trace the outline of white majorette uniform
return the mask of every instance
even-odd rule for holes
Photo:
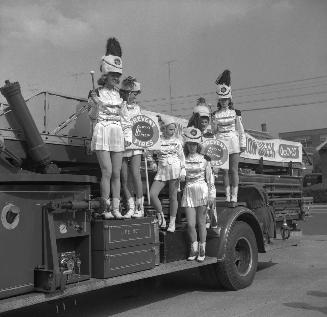
[[[153,161],[152,154],[157,154],[158,158],[158,168],[157,173],[154,180],[165,181],[173,180],[180,178],[181,175],[185,175],[185,157],[184,155],[182,141],[178,138],[174,136],[168,139],[162,137],[160,141],[160,150],[155,150],[151,153],[149,150],[147,157],[149,161]]]
[[[90,107],[89,116],[93,124],[93,134],[91,144],[91,151],[100,150],[118,152],[124,151],[124,138],[121,123],[121,106],[123,101],[120,97],[119,92],[115,89],[110,90],[104,86],[97,90],[98,94],[94,98],[90,97],[88,101]]]
[[[229,109],[221,109],[214,112],[212,119],[215,124],[216,124],[217,130],[215,133],[216,138],[223,141],[226,145],[230,154],[236,153],[240,153],[240,147],[246,147],[246,141],[243,124],[242,125],[242,120],[240,115],[240,111],[227,108]]]
[[[131,104],[127,104],[125,100],[122,105],[121,112],[121,122],[124,135],[125,143],[126,144],[131,144],[132,140],[132,125],[131,118],[142,113],[139,105],[135,103]],[[142,154],[142,150],[125,150],[123,154],[123,157],[131,157],[138,154]]]
[[[214,183],[214,177],[211,168],[210,162],[206,160],[202,154],[197,153],[193,154],[189,154],[185,159],[186,177],[186,182],[181,203],[181,207],[196,207],[200,206],[207,205],[209,199],[214,199],[216,196],[216,189]]]

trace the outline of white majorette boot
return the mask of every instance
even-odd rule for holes
[[[235,202],[236,204],[238,197],[238,186],[234,186],[236,187],[231,187],[231,202]]]
[[[199,243],[199,251],[197,259],[198,262],[203,262],[205,259],[205,252],[206,242],[202,242],[204,243]]]
[[[225,193],[226,197],[225,201],[228,202],[232,201],[231,200],[231,193],[230,186],[226,186],[228,187],[225,187]]]
[[[169,224],[167,230],[169,232],[174,232],[175,230],[175,225],[176,215],[175,217],[171,216],[170,215],[170,219]]]
[[[110,210],[110,206],[111,204],[110,199],[101,198],[101,203],[103,207],[102,209],[103,211],[102,210],[102,215],[104,219],[113,219],[114,217],[111,212]]]
[[[189,257],[187,259],[188,261],[192,261],[195,260],[198,255],[198,241],[193,241],[191,245]]]
[[[158,220],[159,228],[164,229],[166,228],[166,222],[163,212],[161,211],[162,212],[157,212],[157,216]]]
[[[134,218],[139,218],[144,217],[144,196],[140,197],[142,198],[136,198],[136,208],[134,214],[131,216]]]
[[[212,210],[211,208],[211,213],[210,226],[212,229],[216,229],[218,226],[217,218],[217,214],[216,205]]]
[[[118,219],[122,219],[123,217],[120,212],[120,199],[118,198],[113,198],[112,200],[112,204],[113,210],[112,208],[112,213],[114,217],[114,218]]]
[[[128,206],[128,210],[124,216],[122,217],[126,218],[130,218],[134,215],[135,211],[135,202],[133,197],[130,197],[127,202]]]
[[[210,214],[210,209],[207,208],[206,221],[206,228],[209,229],[210,228],[210,224],[211,222],[209,212]]]

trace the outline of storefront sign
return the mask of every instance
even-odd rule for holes
[[[267,161],[282,162],[302,162],[302,145],[301,143],[278,139],[259,140],[252,136],[246,133],[246,151],[241,154],[241,157],[251,159],[258,159],[262,158]]]

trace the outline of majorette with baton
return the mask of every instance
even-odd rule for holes
[[[106,53],[101,59],[100,64],[100,70],[102,75],[98,81],[100,87],[90,92],[88,102],[90,107],[89,116],[93,124],[93,133],[91,143],[91,150],[95,151],[101,170],[102,175],[100,184],[101,196],[101,204],[100,211],[104,218],[122,218],[120,211],[120,173],[122,161],[122,154],[124,150],[124,137],[121,122],[121,106],[123,101],[119,94],[119,88],[120,78],[122,74],[122,53],[120,44],[116,38],[109,38],[107,42]],[[112,214],[110,211],[110,196],[112,196]]]

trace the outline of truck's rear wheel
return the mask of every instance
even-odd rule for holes
[[[234,224],[227,239],[226,252],[224,261],[217,263],[217,273],[219,281],[224,288],[231,290],[236,290],[244,288],[252,284],[257,268],[258,254],[257,244],[255,236],[250,226],[246,222],[239,221]]]

